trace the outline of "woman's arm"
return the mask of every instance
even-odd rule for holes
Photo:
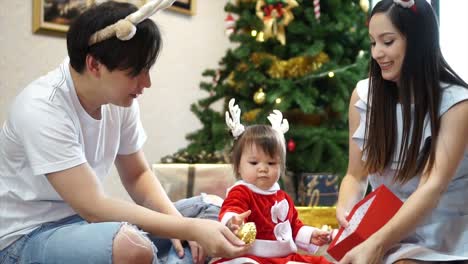
[[[400,241],[415,229],[424,219],[437,205],[441,197],[446,190],[454,175],[463,157],[464,153],[467,149],[468,141],[468,101],[464,101],[454,106],[450,109],[442,116],[438,140],[437,140],[435,161],[434,166],[430,174],[424,172],[419,185],[416,190],[406,201],[394,217],[378,231],[365,241],[346,254],[340,263],[380,263],[383,255],[392,246]]]
[[[341,226],[347,227],[348,223],[345,218],[347,214],[357,202],[363,198],[368,184],[367,175],[362,158],[362,152],[359,147],[352,138],[352,136],[360,124],[360,116],[358,111],[353,105],[360,99],[355,88],[352,95],[349,106],[349,157],[347,173],[344,177],[340,186],[338,203],[337,204],[337,219]]]

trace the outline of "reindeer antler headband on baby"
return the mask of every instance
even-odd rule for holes
[[[171,6],[176,0],[153,0],[155,1],[150,1],[144,5],[138,10],[124,18],[94,33],[90,38],[88,43],[90,46],[97,43],[108,39],[114,36],[123,41],[129,40],[135,35],[136,31],[136,25],[154,14],[159,10],[165,9]]]
[[[417,12],[416,5],[414,0],[393,0],[394,3],[401,6],[402,7],[406,8],[410,8],[413,12]]]
[[[278,110],[273,110],[273,113],[270,113],[268,117],[267,118],[270,122],[272,126],[272,128],[281,134],[285,134],[289,129],[289,124],[287,120],[288,119],[283,119],[283,117],[282,113]]]
[[[238,105],[234,105],[236,99],[232,98],[229,102],[228,107],[228,111],[226,111],[225,116],[226,123],[230,130],[234,138],[238,138],[244,131],[245,130],[244,126],[240,123],[240,119],[241,111]]]
[[[226,123],[230,130],[234,138],[236,139],[244,132],[245,128],[240,122],[241,111],[238,105],[235,105],[235,100],[233,97],[229,102],[228,106],[228,110],[225,114]],[[282,113],[278,110],[273,110],[273,112],[267,117],[271,124],[273,129],[282,134],[286,133],[289,129],[289,124],[287,119],[283,119]]]

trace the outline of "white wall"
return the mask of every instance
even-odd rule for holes
[[[465,82],[468,82],[468,0],[440,0],[440,37],[442,52],[446,60]]]

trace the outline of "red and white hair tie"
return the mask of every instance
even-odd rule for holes
[[[393,0],[394,3],[401,6],[402,7],[406,8],[410,8],[411,10],[415,12],[417,11],[416,7],[415,2],[414,0]]]

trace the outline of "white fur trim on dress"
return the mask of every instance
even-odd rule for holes
[[[299,229],[298,233],[297,233],[295,241],[298,247],[310,253],[315,253],[319,250],[319,246],[310,243],[313,233],[315,230],[319,230],[317,228],[309,226],[303,226],[303,227]]]
[[[223,216],[220,222],[224,225],[228,224],[227,223],[232,217],[236,216],[240,215],[239,214],[232,212],[226,212]]]
[[[284,241],[264,240],[260,239],[256,239],[252,245],[252,246],[248,253],[259,257],[271,258],[278,257],[283,257],[288,255],[292,253],[297,253],[297,247],[292,240]]]
[[[243,264],[247,263],[252,264],[261,264],[252,259],[247,257],[240,257],[238,258],[237,258],[229,260],[222,262],[218,263],[221,264]]]
[[[277,224],[278,222],[282,222],[286,220],[288,212],[289,212],[289,205],[286,199],[284,199],[279,202],[275,201],[275,204],[272,206],[270,211],[271,215],[271,219],[273,223]]]
[[[250,184],[242,180],[240,180],[236,182],[232,187],[228,188],[226,195],[230,192],[231,189],[238,185],[243,185],[250,189],[253,192],[259,194],[265,195],[269,195],[276,194],[277,191],[280,190],[280,187],[278,183],[275,183],[271,188],[267,190],[263,190],[259,188],[252,184]]]

